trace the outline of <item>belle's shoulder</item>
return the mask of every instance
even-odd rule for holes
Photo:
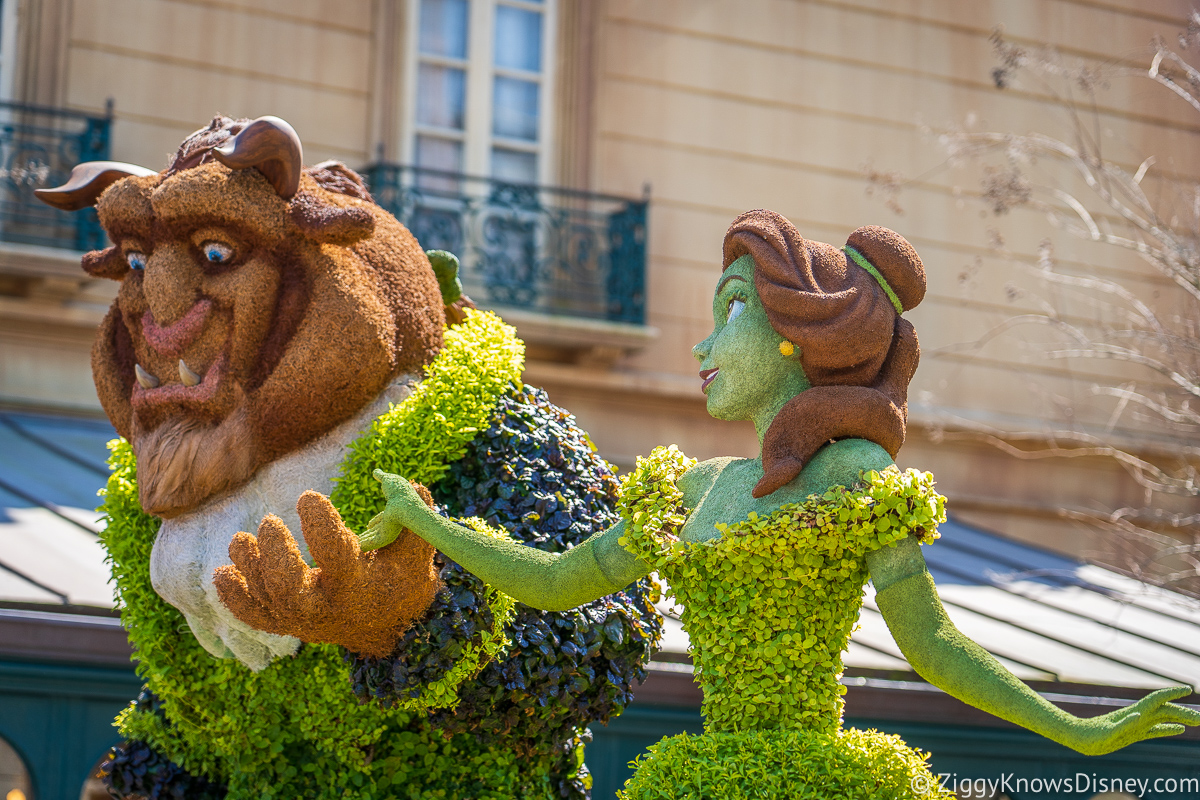
[[[678,481],[677,486],[684,494],[684,501],[686,505],[692,505],[687,501],[693,497],[703,496],[713,484],[724,469],[734,462],[744,460],[732,457],[719,457],[695,464],[682,475]]]
[[[826,487],[841,485],[852,486],[858,481],[861,472],[869,470],[883,470],[894,464],[893,459],[880,445],[864,439],[853,438],[839,440],[824,446],[814,455],[805,469],[806,483]]]

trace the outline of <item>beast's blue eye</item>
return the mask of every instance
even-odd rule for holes
[[[233,252],[232,248],[225,244],[220,242],[211,241],[205,243],[201,246],[201,250],[206,260],[213,264],[223,264],[229,262],[233,256]]]
[[[142,270],[145,268],[146,260],[146,256],[140,252],[134,251],[126,254],[126,259],[130,268],[134,270]]]

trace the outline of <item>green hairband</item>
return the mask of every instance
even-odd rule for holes
[[[860,253],[851,246],[847,245],[842,248],[857,264],[870,273],[884,290],[898,314],[902,314],[904,310],[902,303],[881,273]]]

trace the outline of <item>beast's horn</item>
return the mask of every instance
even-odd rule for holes
[[[93,161],[79,164],[74,167],[66,183],[58,187],[35,190],[35,194],[42,202],[59,209],[67,211],[75,211],[94,205],[102,192],[112,184],[126,177],[141,177],[157,174],[154,170],[123,162],[105,161]]]
[[[233,169],[257,168],[272,185],[280,197],[286,201],[290,200],[298,190],[302,166],[302,148],[300,140],[294,129],[284,120],[270,115],[254,120],[225,145],[211,151],[216,160]]]

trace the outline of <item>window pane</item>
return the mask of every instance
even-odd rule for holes
[[[416,162],[417,166],[453,172],[461,172],[463,147],[461,142],[423,135],[417,135],[416,140]]]
[[[419,52],[456,58],[467,58],[467,30],[468,4],[467,0],[421,0],[420,15]]]
[[[510,150],[500,148],[492,148],[492,177],[499,180],[517,183],[537,183],[537,154]]]
[[[417,135],[416,140],[415,164],[420,167],[458,173],[462,172],[463,146],[461,142],[423,135]],[[420,188],[433,191],[458,192],[459,181],[451,177],[418,173],[416,182]]]
[[[533,82],[514,79],[496,75],[494,85],[493,108],[493,132],[496,135],[532,141],[538,140],[539,96],[539,85]]]
[[[499,67],[541,72],[541,47],[542,13],[505,6],[498,6],[496,10],[495,29],[495,64]]]
[[[465,70],[421,63],[419,67],[418,83],[417,122],[424,124],[461,130],[464,126],[465,102]]]

